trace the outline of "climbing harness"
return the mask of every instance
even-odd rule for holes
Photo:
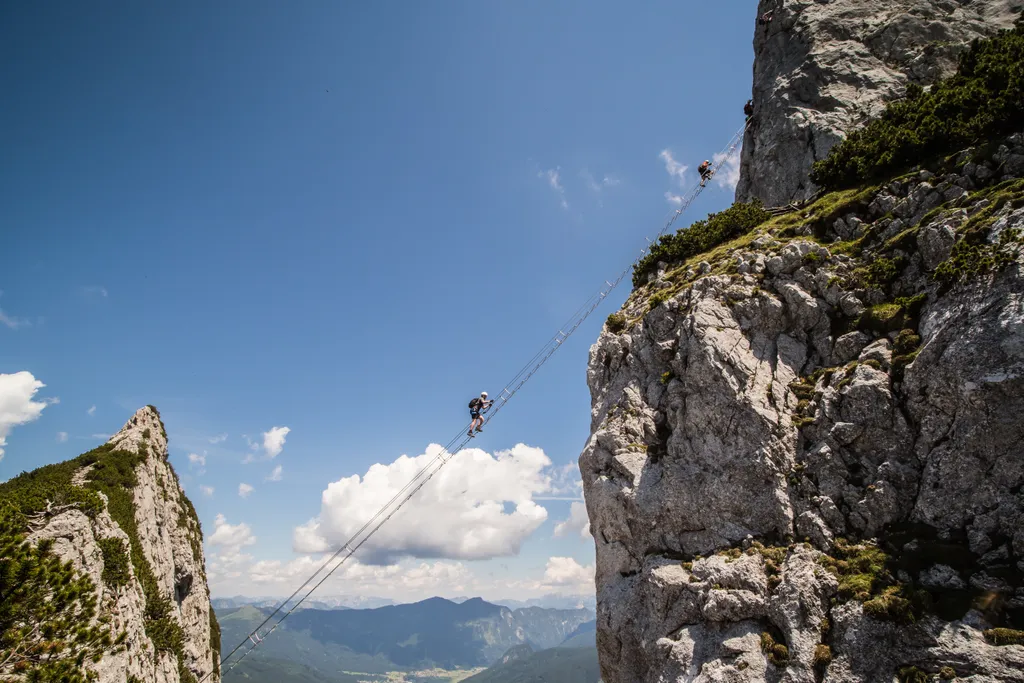
[[[284,600],[244,639],[220,661],[221,673],[229,672],[257,647],[321,585],[351,557],[429,481],[445,465],[467,446],[473,437],[467,434],[464,426],[457,435],[414,475],[412,479],[385,504],[288,597]],[[607,281],[579,307],[557,331],[502,389],[482,423],[487,425],[514,396],[651,250],[657,241],[668,232],[680,215],[684,213],[704,189],[704,184],[698,184],[689,191],[653,240],[646,238],[647,244],[630,265],[625,268],[614,281]],[[723,152],[713,158],[718,160],[711,166],[712,175],[728,160],[741,142],[749,121],[730,140]],[[252,644],[228,665],[228,661],[248,643]],[[307,591],[289,607],[284,609],[308,587]],[[198,681],[202,683],[211,675],[212,670]],[[259,632],[269,624],[269,629],[260,637]],[[270,623],[280,613],[280,618]],[[313,583],[322,574],[321,579]]]

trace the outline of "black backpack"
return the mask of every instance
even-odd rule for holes
[[[471,410],[475,410],[479,408],[482,403],[481,399],[478,397],[476,397],[469,402],[468,406]]]

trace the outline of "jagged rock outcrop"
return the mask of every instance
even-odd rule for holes
[[[759,198],[769,207],[809,198],[816,191],[808,176],[812,163],[821,159],[852,130],[880,113],[887,102],[903,95],[909,82],[926,86],[955,71],[957,55],[973,40],[1010,27],[1023,2],[1016,0],[760,0],[758,16],[771,12],[771,22],[755,27],[754,48],[755,57],[752,96],[755,102],[755,117],[744,138],[737,201]]]
[[[107,444],[118,452],[140,455],[133,463],[135,484],[123,499],[131,509],[114,511],[110,498],[100,490],[104,508],[92,516],[78,509],[68,509],[53,515],[27,537],[33,544],[47,538],[53,541],[52,552],[92,580],[101,616],[109,617],[113,634],[126,634],[121,646],[111,648],[99,662],[87,665],[98,674],[98,683],[183,683],[204,678],[216,683],[219,654],[214,648],[219,636],[210,603],[199,521],[167,459],[167,440],[163,425],[154,407],[141,408]],[[112,586],[105,576],[105,555],[101,547],[102,539],[117,539],[124,554],[114,553],[123,560],[129,578],[121,585]],[[95,463],[82,466],[73,474],[72,485],[87,486],[94,468],[104,466],[102,458]],[[167,610],[163,622],[155,626],[153,618],[159,611],[154,603],[162,599]],[[142,552],[145,561],[127,561],[135,544]],[[123,525],[114,520],[118,514],[131,514]],[[162,635],[152,637],[158,627]]]
[[[793,214],[776,217],[733,245],[674,268],[664,263],[632,295],[592,348],[587,376],[592,396],[592,434],[579,461],[597,553],[598,644],[605,683],[692,681],[921,681],[952,677],[975,682],[1024,681],[1024,645],[1007,645],[991,627],[1024,629],[1024,219],[1024,157],[1024,135],[1017,134],[986,151],[963,152],[937,173],[924,170],[863,191],[832,194]]]

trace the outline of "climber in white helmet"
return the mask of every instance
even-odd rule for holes
[[[697,168],[701,178],[700,186],[704,187],[706,182],[714,173],[709,160],[706,160]]]
[[[471,437],[475,436],[474,429],[476,433],[481,432],[484,420],[481,414],[486,411],[492,406],[493,402],[487,399],[487,392],[483,391],[480,396],[473,399],[468,403],[472,420],[468,434]]]

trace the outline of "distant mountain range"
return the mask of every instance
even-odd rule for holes
[[[596,600],[593,595],[579,596],[566,596],[551,594],[528,600],[491,600],[487,602],[513,609],[532,607],[541,607],[551,609],[583,609],[596,610]],[[301,608],[316,609],[369,609],[396,604],[392,599],[373,596],[336,596],[304,601]],[[275,608],[285,596],[273,597],[232,596],[211,598],[211,603],[215,609],[237,608],[246,605]],[[460,604],[473,598],[465,596],[459,596],[448,600]]]
[[[582,625],[594,619],[594,613],[586,609],[556,610],[534,607],[512,610],[474,597],[461,603],[434,597],[418,603],[386,606],[372,609],[297,609],[237,670],[225,675],[225,683],[244,680],[250,683],[266,678],[274,683],[314,680],[317,674],[330,674],[337,681],[336,672],[379,674],[391,671],[406,671],[439,668],[451,670],[491,666],[515,645],[528,645],[535,651],[559,646]],[[216,609],[225,653],[241,641],[270,613],[270,608],[247,605]],[[283,671],[285,661],[294,671]]]

